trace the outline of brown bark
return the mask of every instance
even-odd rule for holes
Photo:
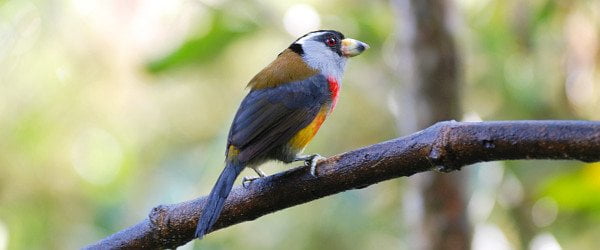
[[[233,189],[221,216],[215,225],[215,230],[260,217],[273,212],[347,190],[365,187],[386,180],[432,170],[446,172],[458,170],[463,166],[484,161],[522,159],[569,159],[589,162],[600,161],[600,122],[580,121],[509,121],[505,122],[486,122],[476,123],[442,122],[417,133],[330,157],[319,164],[317,178],[311,176],[307,167],[299,167],[252,182],[248,188],[237,187]],[[172,248],[185,244],[193,239],[194,231],[206,197],[172,205],[161,205],[154,208],[145,220],[86,247],[88,249]]]

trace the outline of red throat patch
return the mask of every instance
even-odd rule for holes
[[[334,78],[336,77],[328,76],[327,79],[329,87],[330,94],[332,99],[332,105],[330,111],[331,112],[332,112],[336,105],[338,100],[339,90],[339,86],[338,81]]]

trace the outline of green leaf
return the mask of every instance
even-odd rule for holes
[[[257,29],[257,25],[250,20],[237,19],[227,15],[220,11],[215,11],[212,17],[212,24],[208,33],[191,37],[171,53],[159,59],[153,61],[146,65],[146,69],[152,73],[159,73],[171,69],[186,66],[192,64],[201,64],[211,62],[236,41],[251,33]]]

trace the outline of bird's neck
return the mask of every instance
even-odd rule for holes
[[[335,58],[336,55],[331,54],[327,56],[320,54],[311,55],[306,53],[303,57],[308,66],[316,70],[322,74],[328,77],[334,77],[339,84],[341,84],[342,76],[344,72],[346,63],[346,58],[342,57],[343,58]]]

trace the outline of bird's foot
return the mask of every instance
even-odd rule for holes
[[[242,184],[243,188],[248,188],[248,185],[253,181],[257,179],[259,179],[262,177],[254,177],[244,176],[242,179]]]
[[[305,162],[305,166],[310,166],[310,173],[315,177],[317,177],[316,169],[319,161],[322,160],[327,159],[318,154],[314,154],[312,155],[306,155],[300,156],[295,159],[295,161],[303,161]]]
[[[258,179],[262,178],[266,176],[267,175],[258,168],[253,168],[255,172],[260,176],[256,177],[250,177],[246,176],[242,178],[242,186],[245,188],[247,188],[250,183],[255,180]]]

